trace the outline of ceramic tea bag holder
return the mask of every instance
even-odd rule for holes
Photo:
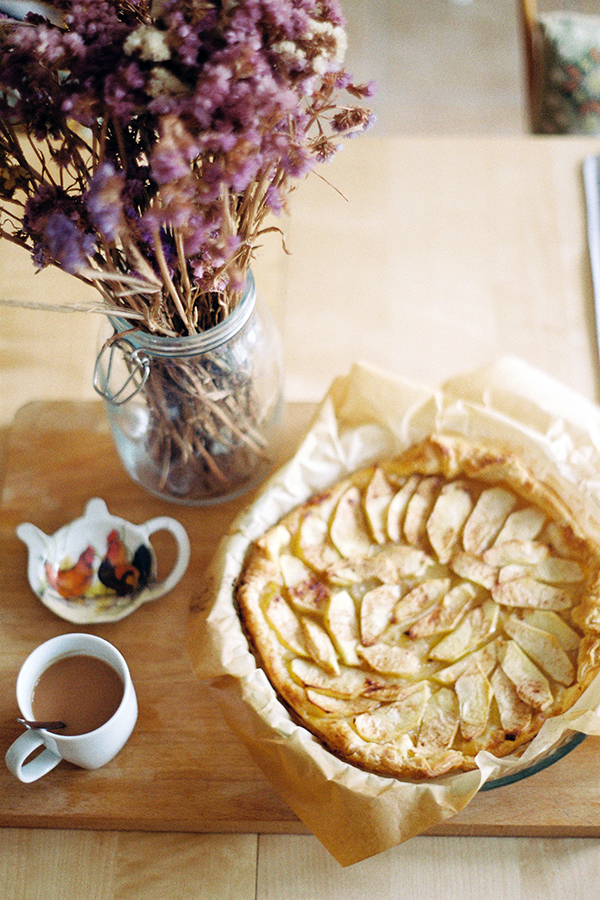
[[[88,502],[83,516],[64,526],[50,537],[31,523],[22,523],[15,532],[29,549],[27,574],[30,585],[43,604],[63,619],[79,624],[114,622],[127,616],[144,603],[157,599],[175,587],[185,572],[190,559],[190,543],[186,531],[177,520],[164,516],[154,518],[141,525],[135,525],[124,519],[110,514],[104,501],[96,497]],[[164,580],[156,581],[156,557],[149,538],[161,529],[171,533],[177,544],[177,557],[172,569]]]
[[[86,769],[96,769],[108,763],[123,747],[131,735],[137,719],[138,709],[135,691],[127,664],[121,653],[110,643],[96,636],[77,633],[60,635],[38,646],[23,663],[17,679],[16,692],[18,706],[25,720],[33,719],[32,700],[35,686],[43,672],[53,663],[67,656],[78,655],[97,657],[113,667],[123,682],[123,695],[118,709],[104,724],[90,732],[74,735],[62,735],[58,732],[50,732],[42,728],[29,729],[19,736],[8,749],[5,759],[8,769],[21,781],[30,783],[45,775],[63,760]],[[42,746],[46,747],[42,752],[30,759],[31,754]]]

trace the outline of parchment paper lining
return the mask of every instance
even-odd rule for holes
[[[360,466],[394,455],[435,431],[457,432],[467,437],[508,445],[550,483],[556,483],[558,473],[563,496],[593,534],[600,536],[600,410],[583,397],[519,360],[505,357],[489,368],[459,376],[434,390],[408,382],[362,364],[355,364],[348,375],[333,382],[295,456],[267,482],[257,499],[237,518],[220,544],[190,618],[188,652],[197,676],[209,684],[227,721],[276,790],[341,865],[347,866],[401,843],[452,816],[465,807],[487,779],[499,777],[546,752],[569,729],[600,736],[600,677],[596,678],[568,714],[548,721],[521,757],[498,760],[487,752],[477,756],[478,769],[418,784],[368,774],[330,754],[306,729],[294,723],[250,651],[234,606],[233,589],[249,544],[298,504]]]

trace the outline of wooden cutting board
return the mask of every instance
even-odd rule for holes
[[[252,495],[218,506],[199,508],[169,505],[145,493],[124,474],[112,444],[102,403],[52,403],[31,404],[19,411],[9,436],[0,524],[0,743],[2,755],[20,732],[13,687],[23,658],[39,643],[58,633],[84,629],[112,641],[127,658],[138,695],[140,714],[134,733],[123,751],[107,766],[91,773],[62,762],[51,774],[31,785],[21,784],[0,765],[0,826],[208,832],[304,833],[306,828],[278,796],[222,720],[219,712],[191,671],[184,648],[188,610],[203,571],[221,535]],[[139,523],[159,514],[175,516],[186,526],[192,542],[192,558],[187,574],[170,595],[144,607],[122,622],[79,629],[48,612],[31,592],[26,577],[26,549],[14,532],[21,521],[32,521],[48,534],[82,514],[88,498],[102,496],[111,512]],[[551,768],[517,784],[478,795],[461,814],[430,833],[485,835],[600,835],[600,739],[588,738],[574,751]],[[291,454],[308,423],[314,407],[291,403],[286,410],[285,439],[279,462]],[[169,537],[153,539],[166,570],[174,554]]]

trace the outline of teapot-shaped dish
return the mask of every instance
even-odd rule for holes
[[[190,545],[187,532],[177,520],[164,516],[152,519],[141,525],[135,525],[125,519],[110,514],[104,501],[94,497],[87,504],[83,517],[72,521],[49,537],[32,523],[22,523],[16,529],[17,536],[27,545],[29,552],[27,573],[30,586],[43,604],[62,619],[79,624],[87,624],[119,621],[145,603],[159,598],[175,587],[187,569],[190,556]],[[177,558],[169,575],[160,582],[156,580],[157,567],[155,553],[149,539],[152,533],[167,529],[173,536],[177,545]]]

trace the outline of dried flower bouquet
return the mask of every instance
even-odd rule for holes
[[[358,102],[371,94],[371,85],[355,85],[343,67],[345,23],[337,0],[56,0],[47,17],[30,13],[23,22],[0,16],[0,236],[29,250],[38,269],[53,264],[98,289],[102,297],[101,309],[145,333],[173,338],[201,334],[225,319],[240,302],[254,250],[265,232],[280,229],[269,218],[282,212],[289,192],[317,163],[329,159],[338,149],[340,137],[361,132],[371,123],[370,113]],[[199,424],[192,442],[170,422],[171,448],[178,446],[188,460],[198,457],[192,446],[210,456],[210,441]],[[206,373],[180,371],[170,383],[175,393],[199,377],[206,384]],[[251,423],[246,404],[240,395],[239,415]],[[229,402],[227,416],[236,417],[236,405]]]

